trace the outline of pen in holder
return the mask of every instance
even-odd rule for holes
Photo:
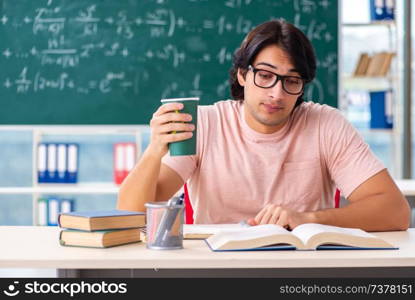
[[[147,248],[160,250],[179,249],[183,249],[183,199],[180,197],[174,197],[166,202],[154,202],[145,204],[147,211],[146,238]]]

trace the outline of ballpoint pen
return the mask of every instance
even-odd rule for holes
[[[239,222],[239,226],[240,225],[243,227],[250,227],[251,225],[245,220],[243,220]]]
[[[159,247],[168,246],[168,240],[169,242],[168,236],[174,223],[181,208],[182,207],[177,207],[183,204],[183,200],[181,197],[173,197],[168,201],[166,205],[166,209],[159,224],[154,243],[155,246],[161,246]]]

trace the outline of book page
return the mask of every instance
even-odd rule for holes
[[[244,249],[262,247],[277,244],[288,244],[300,248],[304,247],[299,239],[289,231],[279,225],[268,224],[264,225],[260,225],[243,228],[237,231],[220,232],[211,236],[206,240],[212,249],[220,249],[224,250],[231,249]]]
[[[236,231],[232,231],[224,232],[222,236],[230,239],[231,240],[246,240],[253,239],[266,236],[281,234],[292,234],[287,230],[279,225],[267,224],[265,225],[259,225],[247,227],[244,227]]]
[[[314,223],[307,223],[298,226],[291,232],[301,239],[304,244],[308,244],[307,243],[310,239],[310,238],[320,233],[334,233],[350,235],[365,238],[376,238],[376,236],[366,232],[360,229],[352,228],[346,228],[334,226],[318,224]]]

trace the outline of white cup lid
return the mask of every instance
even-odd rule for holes
[[[200,100],[199,97],[189,97],[187,98],[171,98],[161,99],[161,102],[167,102],[184,101],[198,101]]]

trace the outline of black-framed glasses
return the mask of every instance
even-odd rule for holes
[[[261,69],[256,68],[249,64],[248,69],[254,73],[254,84],[261,88],[271,88],[276,85],[279,80],[281,80],[283,90],[287,93],[293,95],[298,95],[302,93],[304,88],[305,82],[301,77],[293,76],[284,76],[267,70]]]

